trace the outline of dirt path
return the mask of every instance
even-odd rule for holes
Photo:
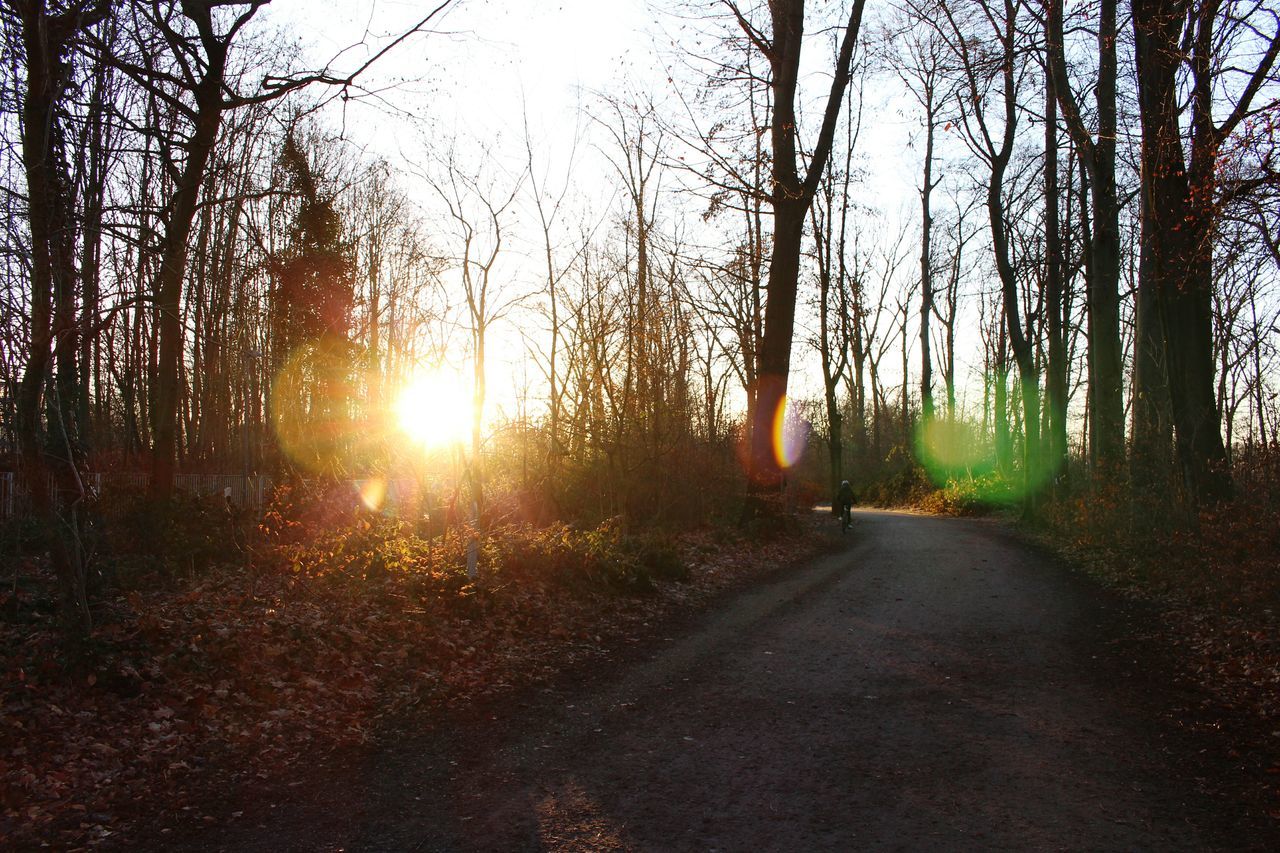
[[[485,712],[485,718],[401,741],[350,766],[318,770],[272,798],[245,793],[237,821],[155,847],[238,851],[341,850],[819,850],[886,849],[1179,850],[1267,848],[1277,840],[1201,792],[1193,776],[1205,761],[1159,719],[1168,699],[1153,667],[1133,661],[1116,602],[1011,538],[994,523],[860,511],[855,534],[843,551],[740,595],[621,665],[602,665],[593,678],[528,697],[528,704]]]

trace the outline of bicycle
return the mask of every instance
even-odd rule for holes
[[[853,525],[853,521],[851,511],[851,505],[846,503],[842,505],[840,514],[842,529],[842,534],[846,534],[850,530]]]

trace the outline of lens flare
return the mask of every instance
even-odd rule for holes
[[[273,380],[270,398],[272,421],[280,446],[294,463],[314,474],[335,475],[347,469],[351,460],[360,453],[368,431],[359,423],[358,402],[350,344],[342,339],[322,339],[302,346],[290,354]]]
[[[989,442],[983,441],[975,427],[967,422],[955,420],[934,419],[919,426],[916,433],[917,455],[936,483],[940,484],[960,476],[970,476],[987,473],[995,467],[994,452]]]
[[[784,395],[780,399],[773,418],[772,441],[775,460],[780,468],[786,469],[792,467],[801,459],[807,446],[808,424],[795,415],[790,406],[789,399]]]
[[[381,478],[374,478],[369,480],[357,481],[357,485],[361,502],[369,511],[377,511],[382,508],[387,496],[387,482]]]
[[[1027,495],[1036,493],[1044,487],[1050,475],[1042,466],[1032,468],[1032,475],[1028,478],[1022,439],[1016,435],[1010,437],[1005,464],[1001,465],[995,439],[975,424],[964,421],[940,418],[918,426],[915,434],[916,456],[934,485],[956,497],[989,505],[1004,505],[1015,504]]]

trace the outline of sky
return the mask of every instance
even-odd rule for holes
[[[525,117],[541,154],[552,158],[571,149],[585,108],[598,93],[638,92],[667,98],[680,74],[667,68],[679,58],[678,41],[689,36],[691,27],[666,4],[645,0],[463,0],[432,24],[433,34],[401,45],[381,60],[366,80],[380,95],[330,110],[327,120],[358,146],[403,167],[407,183],[425,167],[427,147],[455,138],[465,148],[483,145],[496,157],[522,158]],[[277,0],[268,7],[273,20],[293,32],[314,65],[338,56],[334,68],[349,68],[423,16],[431,4],[386,0],[370,3],[351,0]],[[867,195],[892,218],[910,219],[913,210],[915,157],[907,148],[911,121],[898,104],[883,102],[884,90],[868,93],[866,122],[859,145],[866,155]],[[502,383],[521,385],[519,336],[495,328],[490,362],[495,362],[493,390],[499,404],[514,397],[514,387],[503,393]],[[820,396],[820,377],[804,330],[797,329],[793,361],[793,396]],[[610,184],[605,174],[593,180],[590,170],[606,168],[598,158],[592,164],[590,144],[578,147],[577,183],[584,192]],[[505,259],[510,277],[521,278],[519,248]],[[886,358],[886,381],[901,381],[890,377],[897,358]],[[608,204],[608,198],[597,197],[584,203],[599,208]],[[524,242],[531,249],[536,239],[530,234]],[[531,266],[531,250],[522,262]]]
[[[433,34],[400,46],[379,62],[369,79],[377,86],[404,80],[398,89],[387,92],[385,100],[429,123],[434,131],[485,138],[518,134],[526,104],[533,125],[548,128],[574,122],[583,90],[608,90],[627,78],[658,77],[651,47],[654,18],[644,0],[467,0],[450,8],[432,24]],[[418,20],[430,3],[344,0],[278,0],[271,7],[278,20],[286,21],[316,59],[327,59],[363,40],[377,46]],[[402,132],[411,126],[375,102],[367,108],[350,108],[347,129],[353,138],[368,137],[372,146],[384,154],[413,153],[396,134],[375,132],[390,126]],[[336,65],[348,66],[368,52],[358,47],[348,51]]]

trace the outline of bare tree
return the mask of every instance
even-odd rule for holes
[[[1228,500],[1232,487],[1215,395],[1212,335],[1213,234],[1224,196],[1242,190],[1219,185],[1224,148],[1250,116],[1277,108],[1263,94],[1280,54],[1280,12],[1257,3],[1216,0],[1137,0],[1133,3],[1140,116],[1142,123],[1143,238],[1147,275],[1140,286],[1152,288],[1164,335],[1176,436],[1177,459],[1187,500],[1194,506]],[[1189,100],[1181,97],[1180,78],[1185,66],[1188,73]],[[1214,116],[1214,101],[1227,104],[1228,114],[1219,122]],[[1189,102],[1191,112],[1184,138],[1183,104]]]
[[[1047,315],[1045,324],[1047,335],[1045,430],[1045,463],[1055,482],[1067,469],[1068,454],[1066,425],[1067,415],[1067,370],[1062,308],[1064,284],[1063,236],[1061,227],[1059,189],[1058,88],[1060,82],[1055,74],[1046,74],[1045,84],[1044,201],[1044,286]],[[1051,9],[1049,28],[1053,29],[1054,13]],[[1095,271],[1098,266],[1095,241]],[[1111,465],[1117,461],[1107,455]],[[1091,448],[1096,449],[1096,442],[1091,442]],[[1096,402],[1092,410],[1099,411]]]
[[[964,200],[953,189],[952,194],[953,213],[944,221],[944,233],[945,279],[934,300],[934,315],[941,327],[942,336],[940,357],[947,404],[947,419],[954,421],[957,415],[956,400],[956,357],[957,322],[960,306],[960,285],[970,271],[971,262],[966,254],[966,248],[976,234],[976,228],[969,226],[969,217],[979,200],[972,198]]]
[[[1097,38],[1098,75],[1094,85],[1096,134],[1091,134],[1071,86],[1064,45],[1062,0],[1049,0],[1046,18],[1047,63],[1052,92],[1089,180],[1092,207],[1091,260],[1088,269],[1090,455],[1095,469],[1105,479],[1114,479],[1121,470],[1124,454],[1123,363],[1119,332],[1121,251],[1119,217],[1121,203],[1116,182],[1117,107],[1117,0],[1101,0],[1098,7]],[[1053,379],[1056,397],[1059,380]]]
[[[1019,100],[1027,70],[1023,59],[1026,49],[1019,21],[1026,9],[1019,0],[1001,0],[997,4],[979,0],[971,5],[935,4],[928,7],[939,31],[950,46],[961,77],[961,88],[954,102],[967,145],[986,167],[986,201],[994,263],[1001,285],[1005,332],[1019,373],[1025,435],[1023,454],[1023,477],[1028,486],[1036,482],[1040,462],[1039,421],[1040,395],[1033,340],[1020,308],[1018,275],[1011,247],[1012,227],[1006,198],[1006,182],[1014,153],[1021,110]],[[1030,511],[1033,496],[1029,490],[1026,508]]]
[[[563,329],[561,282],[586,248],[588,239],[582,240],[573,256],[566,261],[557,262],[555,255],[554,231],[563,212],[571,184],[579,135],[576,127],[572,147],[566,159],[563,178],[556,189],[552,187],[549,174],[544,170],[540,176],[526,110],[524,129],[524,140],[529,188],[541,233],[543,261],[545,265],[545,286],[550,333],[546,353],[544,373],[547,383],[547,482],[554,485],[559,461],[565,450],[560,432],[564,390],[559,361]]]
[[[151,493],[165,499],[172,493],[176,459],[183,331],[181,322],[183,281],[187,271],[189,243],[202,184],[225,112],[274,100],[315,83],[348,88],[381,57],[412,34],[420,31],[451,3],[447,0],[432,9],[418,24],[389,43],[352,72],[343,74],[328,69],[294,75],[266,75],[257,93],[243,93],[236,88],[245,75],[236,66],[233,51],[242,32],[268,0],[229,2],[222,0],[184,0],[179,10],[156,3],[149,6],[138,0],[136,18],[151,30],[140,34],[139,49],[135,57],[114,56],[111,61],[132,80],[175,109],[187,126],[185,134],[167,140],[172,146],[174,185],[164,209],[160,258],[152,285],[157,316],[158,348],[154,406],[152,412],[153,449]],[[168,66],[160,67],[157,55],[167,53]]]
[[[927,423],[934,417],[933,360],[931,351],[930,320],[935,311],[934,256],[933,246],[934,216],[932,205],[933,192],[942,181],[941,175],[935,177],[936,137],[942,123],[943,109],[952,96],[947,87],[949,82],[944,64],[947,48],[938,31],[918,20],[910,6],[902,13],[903,23],[892,37],[894,42],[887,60],[921,110],[924,136],[921,184],[918,189],[921,208],[919,336],[921,364],[920,387],[922,420]]]
[[[445,176],[430,181],[454,224],[460,251],[455,257],[466,309],[468,333],[470,337],[473,373],[471,448],[467,467],[471,497],[473,521],[478,523],[483,506],[484,471],[482,449],[482,429],[487,390],[486,353],[490,327],[505,317],[520,298],[518,294],[503,293],[493,274],[503,248],[508,216],[520,192],[524,176],[474,177],[458,163],[452,150],[443,165]],[[474,539],[468,561],[468,574],[474,577],[476,553]]]
[[[92,625],[86,595],[86,570],[81,541],[84,486],[80,476],[81,459],[75,417],[78,398],[78,336],[74,244],[76,208],[67,159],[63,102],[72,79],[76,51],[88,31],[108,15],[108,3],[71,3],[56,11],[43,0],[29,0],[6,12],[16,17],[26,75],[21,99],[23,164],[27,189],[27,216],[30,232],[30,331],[25,364],[17,398],[15,432],[36,511],[53,533],[52,557],[59,584],[61,618],[72,636],[86,635]],[[48,408],[50,439],[46,447],[41,428],[41,412]],[[52,468],[60,497],[49,493],[47,475]],[[46,401],[45,390],[52,370],[52,398]]]
[[[770,199],[774,214],[773,248],[769,264],[768,292],[759,360],[759,380],[750,419],[749,473],[755,487],[770,488],[779,484],[779,467],[772,443],[772,425],[786,393],[790,363],[803,234],[808,211],[828,163],[850,73],[865,0],[854,0],[844,25],[822,121],[804,176],[800,174],[799,114],[796,100],[805,28],[805,5],[803,0],[778,0],[769,4],[769,24],[753,22],[734,0],[722,0],[756,49],[769,61],[773,111],[770,132],[772,152],[772,175]]]

